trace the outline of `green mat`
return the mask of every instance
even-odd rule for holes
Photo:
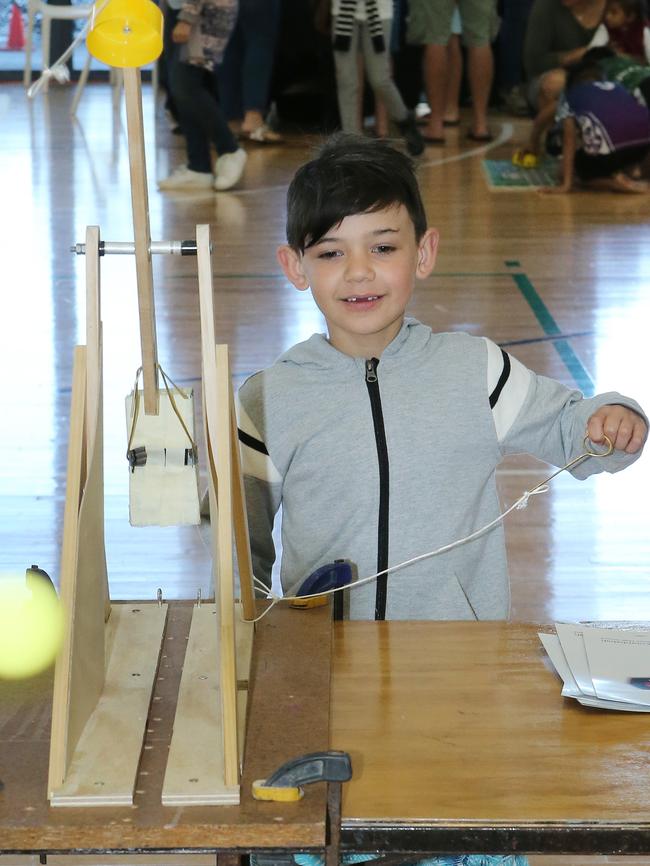
[[[516,166],[509,160],[483,160],[483,168],[488,186],[492,191],[519,191],[557,185],[557,162],[552,159],[544,160],[536,169],[527,169]]]

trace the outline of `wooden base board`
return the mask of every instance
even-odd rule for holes
[[[167,615],[167,605],[137,602],[126,604],[113,604],[106,628],[106,649],[107,667],[103,692],[79,740],[62,786],[51,793],[50,802],[52,806],[89,806],[132,805],[136,777]]]
[[[220,805],[239,804],[239,785],[229,786],[224,783],[223,727],[219,678],[219,632],[216,620],[217,609],[215,604],[202,604],[194,608],[190,633],[183,669],[172,738],[162,792],[162,805]],[[252,648],[253,624],[241,622],[241,605],[235,604],[237,670],[240,687],[237,696],[238,737],[241,764],[245,729],[248,677]]]

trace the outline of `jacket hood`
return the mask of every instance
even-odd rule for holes
[[[297,344],[281,355],[278,363],[331,371],[348,371],[351,366],[364,368],[366,358],[349,356],[332,346],[325,334],[313,334],[308,340]],[[380,359],[382,363],[406,360],[426,347],[432,335],[431,328],[412,318],[405,318],[400,331],[383,352]]]

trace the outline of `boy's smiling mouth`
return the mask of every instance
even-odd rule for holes
[[[381,299],[382,296],[378,295],[355,295],[343,298],[344,303],[357,305],[373,303]]]

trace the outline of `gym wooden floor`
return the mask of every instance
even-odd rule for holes
[[[437,272],[417,289],[410,312],[437,330],[462,330],[490,336],[534,369],[590,393],[616,388],[650,407],[648,325],[650,321],[650,198],[599,193],[543,197],[534,192],[489,192],[482,171],[482,158],[506,158],[525,133],[525,122],[494,115],[495,143],[485,148],[464,141],[464,128],[449,131],[446,148],[427,148],[419,169],[429,220],[441,233]],[[83,95],[76,120],[69,117],[72,89],[55,86],[29,103],[21,85],[0,86],[0,125],[3,145],[0,166],[3,305],[0,372],[6,403],[0,417],[0,572],[20,573],[33,562],[57,578],[62,525],[73,346],[84,341],[84,259],[70,253],[71,245],[84,241],[86,225],[99,225],[103,240],[133,240],[124,107],[115,109],[109,85],[90,85]],[[185,159],[181,140],[170,133],[160,105],[156,108],[150,86],[144,86],[144,110],[152,239],[192,239],[196,223],[211,223],[218,341],[229,343],[235,385],[324,324],[308,295],[294,291],[275,263],[275,247],[284,240],[284,195],[293,171],[307,158],[318,136],[291,135],[283,146],[251,146],[243,188],[226,193],[159,193],[154,182]],[[647,456],[625,473],[577,482],[565,474],[507,521],[514,619],[541,622],[557,619],[650,619],[649,462]],[[154,598],[159,586],[166,598],[208,597],[211,579],[205,528],[137,529],[129,527],[124,397],[132,388],[139,355],[134,258],[113,256],[101,259],[104,333],[107,556],[113,598]],[[195,259],[155,256],[154,265],[159,353],[162,366],[175,383],[199,387],[199,333]],[[552,471],[527,457],[506,462],[499,476],[504,508]],[[536,857],[535,864],[565,859]]]

